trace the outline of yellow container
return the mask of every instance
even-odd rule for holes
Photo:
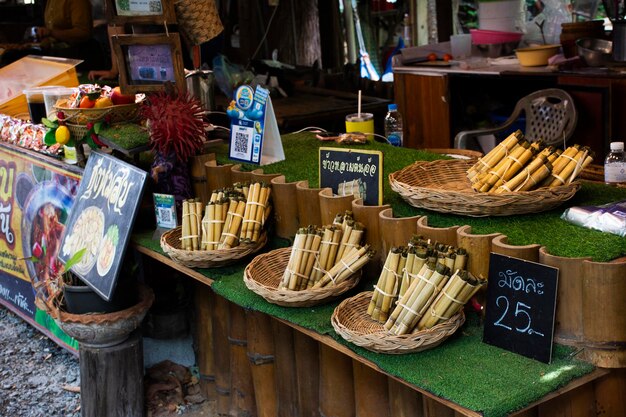
[[[356,132],[367,133],[374,134],[374,118],[373,114],[369,113],[360,113],[360,116],[358,113],[346,116],[346,132]]]
[[[25,119],[29,118],[28,106],[26,97],[23,93],[24,90],[39,86],[54,85],[68,87],[78,87],[78,79],[75,66],[83,61],[79,60],[29,55],[4,67],[0,68],[0,81],[2,85],[0,89],[0,114],[4,114]]]
[[[520,65],[529,67],[532,66],[544,66],[548,64],[549,58],[557,54],[560,48],[560,44],[556,44],[552,45],[545,45],[516,49],[515,52],[520,64]]]

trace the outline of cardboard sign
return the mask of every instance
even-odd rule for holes
[[[558,269],[537,263],[492,253],[490,258],[489,279],[487,294],[486,314],[483,341],[508,350],[550,364],[552,349],[555,311],[558,280]]]
[[[74,205],[70,213],[58,258],[65,263],[79,250],[87,248],[80,262],[72,267],[72,271],[104,299],[110,300],[116,284],[118,275],[140,201],[147,174],[146,172],[104,153],[92,152],[87,162]]]
[[[321,188],[330,187],[336,195],[345,195],[354,194],[356,198],[362,198],[365,205],[382,205],[383,197],[383,157],[382,152],[378,151],[322,147],[319,150],[319,184]]]
[[[177,225],[177,220],[175,200],[175,196],[170,194],[153,193],[153,200],[155,208],[155,212],[157,229],[174,229]]]
[[[268,90],[258,86],[255,91],[249,85],[243,85],[236,90],[234,99],[227,109],[227,114],[231,119],[231,135],[229,145],[229,158],[252,164],[264,165],[284,160],[285,156],[270,96]]]

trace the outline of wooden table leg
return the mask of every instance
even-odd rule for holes
[[[251,364],[251,370],[254,389],[254,394],[256,402],[256,410],[258,417],[273,417],[277,415],[278,409],[277,399],[276,382],[274,342],[272,336],[272,318],[266,314],[255,311],[248,311],[246,314],[246,319],[248,343],[248,357]]]
[[[296,373],[298,392],[298,400],[300,417],[320,417],[319,396],[319,346],[318,342],[306,335],[300,332],[294,332],[294,345],[295,351]]]
[[[229,303],[230,319],[229,333],[230,355],[231,387],[230,391],[231,395],[231,415],[237,417],[249,417],[256,416],[256,407],[254,390],[251,371],[251,365],[247,355],[247,332],[245,312],[243,308],[233,303]]]
[[[353,378],[352,365],[352,360],[347,356],[326,345],[320,344],[320,413],[322,417],[355,417],[355,402]]]
[[[389,396],[387,379],[383,374],[360,362],[354,360],[352,361],[354,380],[355,403],[356,409],[356,417],[391,417],[389,406]]]
[[[230,372],[230,349],[228,341],[229,315],[228,301],[222,297],[213,295],[214,307],[212,318],[213,342],[215,366],[215,381],[217,398],[216,407],[219,416],[229,416],[230,410],[230,387],[231,383]]]
[[[203,394],[210,400],[216,399],[215,384],[215,368],[213,344],[212,319],[212,292],[208,286],[202,283],[196,282],[195,285],[196,332],[197,360],[200,377],[199,383]]]

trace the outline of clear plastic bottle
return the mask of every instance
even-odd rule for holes
[[[624,152],[624,142],[611,142],[610,147],[610,153],[605,157],[604,169],[605,183],[609,184],[626,183],[626,155]]]
[[[403,146],[403,127],[402,118],[397,108],[397,104],[388,104],[388,112],[384,120],[384,129],[385,135],[390,143],[395,146]]]

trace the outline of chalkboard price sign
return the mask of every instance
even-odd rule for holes
[[[490,258],[489,279],[487,294],[486,314],[483,341],[488,343],[549,364],[551,358],[558,277],[558,269],[544,265],[515,258],[492,253]]]
[[[147,175],[146,172],[104,153],[92,152],[85,168],[73,207],[70,212],[58,257],[65,264],[79,250],[85,249],[83,257],[71,268],[72,272],[88,285],[105,300],[110,300],[116,284],[118,275],[136,215]]]
[[[336,195],[346,195],[353,194],[358,198],[362,198],[364,205],[382,205],[383,195],[382,191],[383,159],[382,152],[378,151],[322,147],[319,150],[319,184],[321,188],[330,187]]]

